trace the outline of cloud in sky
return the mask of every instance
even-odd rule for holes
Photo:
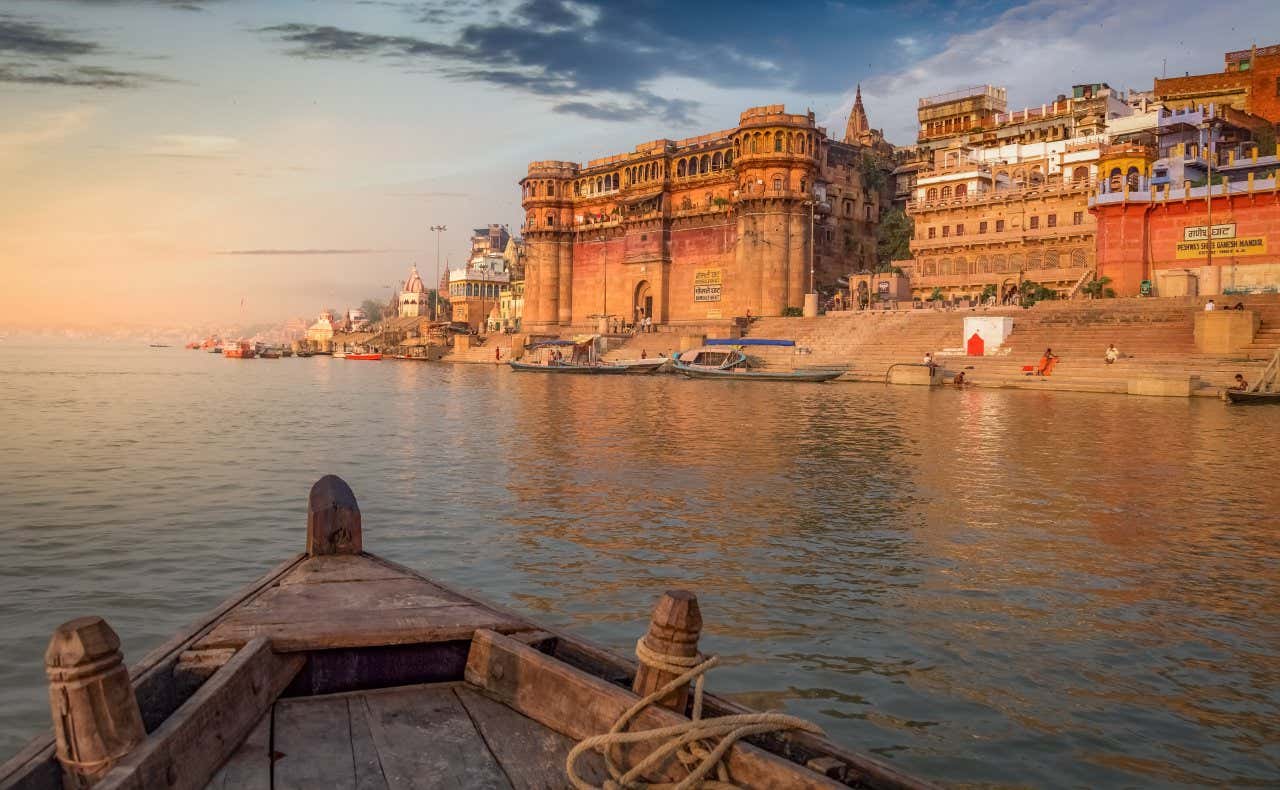
[[[77,34],[32,20],[0,13],[0,56],[7,60],[0,62],[0,83],[61,87],[82,87],[102,89],[124,89],[137,88],[149,83],[168,81],[165,77],[135,71],[73,62],[80,57],[105,54],[107,49],[99,43],[82,38]]]
[[[258,31],[284,42],[287,54],[308,58],[384,59],[402,66],[415,61],[433,62],[443,76],[555,98],[551,111],[596,120],[630,121],[653,115],[673,124],[688,122],[699,102],[688,97],[661,97],[646,86],[665,76],[684,76],[723,86],[782,86],[790,79],[771,62],[741,52],[725,37],[686,38],[653,26],[644,6],[599,2],[571,2],[567,0],[526,0],[512,9],[481,21],[469,21],[448,31],[443,39],[401,34],[390,35],[331,26],[293,22],[263,27]],[[419,20],[442,28],[444,20],[455,21],[442,5],[418,8]]]

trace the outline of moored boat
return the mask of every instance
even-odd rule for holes
[[[312,487],[308,508],[306,551],[272,569],[125,671],[117,634],[99,617],[81,617],[56,628],[45,656],[54,727],[0,767],[0,787],[48,790],[97,784],[105,788],[304,787],[636,787],[686,780],[700,786],[695,771],[740,788],[927,788],[926,784],[874,758],[836,746],[805,720],[776,713],[760,714],[703,689],[702,679],[719,661],[697,652],[703,619],[693,593],[673,589],[660,597],[636,649],[638,664],[594,643],[528,619],[364,551],[361,515],[354,495],[343,480],[327,475]]]
[[[357,353],[345,353],[345,359],[349,360],[364,361],[376,361],[381,360],[383,356],[381,353],[371,352],[361,352]]]
[[[612,360],[610,364],[626,368],[625,373],[636,374],[649,374],[658,372],[667,368],[671,364],[671,359],[663,357],[652,358],[623,360]]]
[[[258,355],[259,357],[265,359],[279,359],[282,355],[280,351],[268,348],[262,351]]]
[[[1280,403],[1280,392],[1245,391],[1233,390],[1226,390],[1224,394],[1227,400],[1232,403],[1247,404]]]
[[[748,346],[770,346],[793,347],[795,341],[749,338],[708,340],[703,347],[684,352],[673,360],[673,366],[676,371],[690,378],[784,382],[824,382],[836,379],[843,374],[845,370],[815,369],[775,370],[756,366],[741,348]]]
[[[247,341],[239,341],[224,345],[222,352],[223,356],[227,358],[237,358],[248,359],[256,356],[256,351],[253,344]]]
[[[565,339],[545,341],[533,345],[527,351],[526,357],[534,361],[512,360],[507,363],[514,371],[562,374],[595,375],[624,374],[630,372],[627,367],[601,361],[596,352],[597,334],[570,340]],[[564,356],[564,350],[569,350],[569,357]]]

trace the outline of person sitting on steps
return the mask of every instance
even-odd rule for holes
[[[1105,363],[1109,365],[1115,363],[1121,355],[1114,343],[1108,345],[1108,348],[1105,353]]]
[[[1042,377],[1050,376],[1059,358],[1053,354],[1051,348],[1047,348],[1039,361],[1034,373]]]

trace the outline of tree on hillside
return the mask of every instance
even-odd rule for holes
[[[386,302],[377,299],[367,298],[361,302],[360,308],[371,323],[378,323],[383,319],[386,308]]]
[[[880,267],[891,267],[894,261],[908,260],[912,257],[909,246],[914,230],[913,220],[900,209],[894,209],[885,214],[877,229],[877,260]]]

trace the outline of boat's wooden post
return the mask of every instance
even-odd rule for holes
[[[70,790],[90,787],[146,737],[139,706],[124,665],[118,636],[101,617],[83,617],[64,623],[55,630],[45,654],[57,756],[63,767],[64,786]]]
[[[348,484],[336,475],[326,475],[316,482],[310,491],[307,527],[307,555],[312,556],[347,554],[359,554],[362,550],[361,516],[355,496]]]
[[[687,590],[668,590],[659,600],[653,611],[649,628],[643,639],[645,646],[655,653],[690,659],[698,654],[698,643],[702,626],[702,620],[696,596]],[[633,692],[645,697],[676,678],[678,674],[654,668],[641,663],[632,688]],[[662,698],[657,704],[683,714],[689,697],[689,688],[687,684]]]

